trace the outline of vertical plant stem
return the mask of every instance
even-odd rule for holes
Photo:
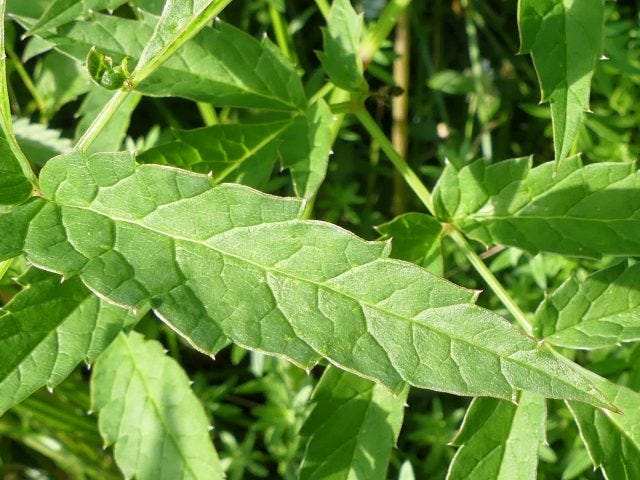
[[[362,106],[353,112],[363,126],[368,132],[378,143],[380,147],[390,160],[398,171],[404,180],[414,192],[430,212],[433,214],[434,210],[431,194],[416,174],[410,167],[402,156],[396,151],[391,142],[365,108]]]
[[[269,7],[268,7],[273,29],[278,47],[281,51],[292,63],[296,64],[299,62],[294,51],[290,48],[292,44],[292,40],[281,14],[275,7],[273,2],[269,2]]]
[[[24,154],[16,139],[12,129],[11,111],[10,107],[8,89],[7,69],[5,51],[5,29],[4,25],[6,1],[0,1],[0,128],[2,131],[10,149],[15,157],[25,178],[30,182],[34,189],[39,190],[39,185],[38,180],[32,168],[30,163]]]
[[[410,83],[409,79],[410,75],[410,39],[409,8],[399,17],[396,29],[395,46],[396,59],[393,65],[394,84],[402,88],[403,93],[392,98],[392,124],[391,139],[394,148],[403,158],[407,158],[409,141],[408,137],[409,89]],[[394,184],[394,192],[392,202],[392,211],[396,216],[406,211],[406,191],[402,176],[396,171],[393,178]]]
[[[215,108],[211,104],[202,102],[198,102],[197,105],[201,116],[205,125],[205,126],[209,126],[214,125],[220,123]]]
[[[18,56],[10,45],[5,45],[5,49],[8,57],[11,61],[13,67],[20,77],[25,87],[33,98],[37,106],[40,116],[41,121],[45,118],[46,112],[46,106],[30,76],[22,64]]]
[[[410,4],[412,0],[390,0],[382,12],[377,22],[365,37],[361,45],[360,50],[361,57],[364,65],[368,65],[372,59],[374,55],[379,49],[397,23],[400,16]]]
[[[483,75],[477,30],[473,20],[471,8],[469,0],[461,0],[461,4],[465,10],[465,31],[467,36],[469,56],[471,67],[471,71],[474,83],[474,98],[470,105],[469,114],[471,125],[470,129],[468,124],[465,132],[467,139],[471,144],[472,139],[470,137],[472,133],[473,117],[477,116],[480,103],[486,94],[483,82]],[[492,146],[491,135],[483,127],[480,136],[482,153],[485,158],[492,158]]]
[[[315,2],[318,8],[325,20],[329,17],[330,6],[327,0],[315,0]]]

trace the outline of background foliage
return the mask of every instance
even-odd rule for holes
[[[606,478],[639,478],[638,444],[640,369],[638,306],[638,183],[640,63],[638,11],[634,2],[521,1],[520,19],[516,1],[473,0],[389,2],[382,0],[338,1],[329,13],[325,1],[235,0],[219,15],[225,23],[216,23],[176,52],[127,97],[101,134],[80,154],[50,159],[73,150],[113,94],[128,76],[111,75],[125,57],[152,60],[162,54],[164,36],[147,44],[164,4],[161,0],[8,1],[5,40],[8,101],[2,113],[35,171],[41,174],[42,198],[23,203],[31,188],[21,172],[3,168],[0,193],[3,205],[21,204],[1,219],[0,250],[13,252],[0,280],[0,413],[0,478],[98,478],[159,478],[158,463],[139,461],[135,447],[152,456],[160,450],[183,459],[189,469],[174,465],[185,478],[205,478],[223,470],[228,478],[384,478],[500,478],[585,479]],[[64,238],[77,249],[100,221],[88,214],[73,229],[63,219],[75,208],[88,205],[113,220],[112,228],[126,233],[131,218],[143,218],[165,234],[169,217],[199,227],[186,240],[196,238],[211,222],[174,209],[166,217],[146,218],[146,204],[184,198],[186,185],[216,197],[219,218],[242,204],[242,221],[230,220],[232,238],[215,238],[211,246],[229,255],[245,255],[257,242],[242,229],[256,225],[251,235],[283,219],[299,222],[287,232],[269,230],[250,260],[267,269],[287,257],[291,237],[310,249],[308,263],[283,266],[286,275],[320,271],[328,279],[332,269],[356,272],[331,286],[363,303],[374,302],[357,285],[377,291],[409,289],[406,297],[391,298],[389,308],[423,311],[471,303],[474,293],[443,282],[434,285],[440,304],[418,305],[411,284],[429,274],[412,266],[396,272],[391,257],[411,262],[468,289],[483,290],[476,303],[510,320],[518,321],[493,292],[388,160],[389,153],[348,101],[366,97],[369,114],[384,132],[393,130],[395,148],[433,193],[438,220],[458,225],[530,322],[533,335],[543,337],[567,358],[614,383],[592,378],[598,393],[573,369],[565,390],[557,393],[555,383],[515,384],[548,397],[585,400],[625,411],[622,416],[575,401],[549,400],[495,380],[494,396],[518,401],[464,397],[404,385],[475,395],[491,381],[465,382],[465,365],[438,382],[384,365],[373,374],[333,343],[312,344],[322,332],[299,334],[282,355],[300,366],[263,353],[286,348],[257,339],[251,325],[220,321],[221,331],[201,333],[189,320],[203,315],[198,306],[156,284],[157,272],[173,268],[162,247],[138,290],[114,273],[61,255]],[[504,359],[500,344],[535,349],[493,315],[470,306],[456,323],[438,326],[476,338],[487,328],[498,338],[490,354]],[[130,157],[91,153],[127,150],[142,164],[172,165],[281,196],[305,197],[308,203],[265,197],[241,187],[215,187],[188,174],[142,166],[132,173]],[[256,298],[254,316],[261,314],[260,291],[242,283],[246,272],[227,277],[237,295]],[[290,309],[302,317],[306,296],[279,279]],[[369,240],[393,238],[391,245],[370,244],[324,224],[304,223],[308,217],[333,223]],[[132,181],[115,194],[93,195],[114,177]],[[84,59],[93,45],[113,59],[111,64],[101,56],[88,73]],[[331,366],[304,371],[317,362],[338,365],[387,385],[391,390]],[[120,250],[133,259],[150,255],[143,241]],[[386,270],[360,273],[356,268],[379,256]],[[401,355],[407,344],[404,332],[386,329]],[[550,356],[525,361],[551,371],[556,367]],[[371,39],[389,21],[398,29],[386,38]],[[158,409],[141,418],[143,392]],[[120,436],[120,417],[142,429]],[[57,275],[32,268],[22,253],[38,266],[69,277],[61,286]],[[327,310],[350,308],[327,293]],[[144,74],[144,61],[131,61],[132,78]],[[3,158],[13,156],[4,132],[0,138]],[[393,64],[406,43],[411,62]],[[337,338],[361,338],[348,324]],[[354,94],[326,90],[326,79]],[[408,13],[390,20],[389,4]],[[25,219],[34,219],[28,234],[19,230]],[[479,364],[470,349],[468,372]],[[568,26],[561,35],[554,22],[564,20]],[[544,57],[556,45],[562,50],[554,58]],[[41,329],[21,335],[36,320]],[[206,10],[212,3],[200,1],[193,8]],[[611,227],[605,236],[593,222]],[[215,264],[211,251],[197,252]],[[51,359],[54,350],[73,352]],[[175,184],[175,192],[153,186]],[[214,449],[200,439],[212,435]],[[575,223],[567,233],[566,213]],[[195,271],[197,261],[180,264]],[[308,109],[307,99],[323,98]],[[135,325],[136,334],[118,333]],[[135,436],[153,431],[143,442]]]

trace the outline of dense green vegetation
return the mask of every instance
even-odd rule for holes
[[[282,0],[0,0],[0,242],[0,479],[206,479],[225,478],[346,479],[640,479],[640,268],[640,174],[637,169],[640,83],[640,27],[635,6],[601,0],[382,0],[297,2]]]

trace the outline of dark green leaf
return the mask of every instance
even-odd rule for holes
[[[330,9],[327,28],[323,30],[324,51],[317,53],[324,68],[332,82],[337,86],[348,91],[366,91],[368,87],[363,76],[363,67],[359,51],[363,28],[363,16],[356,13],[351,4],[350,0],[334,0]]]
[[[395,396],[384,387],[329,366],[324,373],[314,392],[312,400],[314,408],[301,430],[301,435],[309,438],[300,472],[300,479],[339,479],[360,478],[370,480],[385,479],[388,461],[402,424],[407,388],[400,396]]]
[[[411,212],[399,216],[387,223],[380,225],[375,228],[383,235],[383,239],[392,239],[392,251],[391,255],[395,258],[412,262],[422,266],[432,272],[439,275],[443,275],[443,267],[441,245],[442,225],[434,218],[425,214]]]
[[[546,411],[544,398],[534,394],[523,393],[520,397],[517,405],[503,400],[480,398],[474,399],[468,409],[462,428],[452,443],[460,446],[449,468],[447,480],[485,479],[498,480],[533,480],[537,479],[538,451],[545,441]]]
[[[82,362],[92,363],[122,329],[135,323],[135,318],[125,309],[109,304],[93,295],[77,277],[64,282],[56,275],[32,269],[20,281],[27,286],[6,305],[0,318],[0,415],[39,389],[45,386],[52,389],[68,376],[76,366]]]
[[[623,342],[640,340],[640,279],[640,263],[626,268],[625,262],[615,266],[595,273],[585,280],[581,280],[575,276],[570,278],[540,305],[535,315],[534,334],[552,344],[564,347],[590,349],[617,345]]]

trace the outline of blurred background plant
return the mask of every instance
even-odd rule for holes
[[[534,162],[552,160],[553,150],[548,106],[539,104],[539,86],[529,56],[519,55],[515,0],[414,0],[402,28],[410,46],[406,159],[432,187],[447,160],[460,166],[482,156],[497,160],[535,153]],[[294,478],[304,447],[298,432],[308,412],[308,401],[321,369],[308,373],[281,361],[231,346],[213,361],[184,346],[172,332],[145,318],[138,327],[149,337],[160,340],[194,380],[194,389],[215,424],[219,452],[229,478]],[[120,478],[109,451],[103,450],[94,415],[88,415],[88,369],[80,369],[53,392],[42,391],[0,418],[0,479],[101,479]],[[24,29],[9,19],[7,45],[10,96],[16,134],[27,155],[42,166],[50,157],[68,150],[105,101],[105,93],[90,82],[81,64],[55,51],[37,36],[21,41]],[[607,3],[606,60],[601,61],[594,76],[591,109],[581,129],[573,152],[582,152],[586,161],[635,161],[639,154],[640,96],[640,27],[636,2]],[[334,222],[370,240],[380,236],[374,228],[402,212],[423,210],[403,184],[394,180],[394,173],[377,146],[360,127],[347,121],[339,131],[326,179],[315,202],[313,217]],[[449,445],[460,423],[469,399],[414,389],[410,394],[402,432],[390,464],[389,478],[444,478],[455,449]],[[322,7],[326,1],[258,0],[249,2],[238,0],[226,9],[222,18],[257,36],[267,34],[298,67],[311,94],[325,82],[314,51],[321,48]],[[132,97],[95,148],[145,151],[172,138],[173,130],[205,125],[210,108],[184,100]],[[533,256],[513,248],[497,248],[483,253],[493,271],[526,312],[533,312],[546,293],[558,287],[571,271],[584,275],[612,264],[612,260],[589,261],[544,254]],[[560,402],[549,402],[548,443],[541,453],[539,479],[597,479],[568,409]],[[376,120],[388,130],[391,124],[392,87],[399,82],[394,69],[394,39],[392,35],[368,66],[368,78],[373,95],[368,104]],[[630,387],[640,388],[640,345],[628,344],[623,347],[575,354],[593,370]],[[460,285],[480,289],[484,286],[461,254],[444,241],[443,275]],[[9,0],[8,11],[15,19],[39,19],[50,0]],[[26,270],[25,262],[15,260],[0,282],[0,303],[6,304],[18,290],[17,278]],[[134,19],[141,9],[157,14],[162,0],[131,0],[113,14]],[[363,0],[355,3],[370,24],[376,21],[387,1]],[[220,123],[252,118],[253,113],[227,108],[214,112]],[[275,176],[267,190],[286,195],[293,193],[285,175]],[[493,295],[481,295],[480,304],[507,315]]]

